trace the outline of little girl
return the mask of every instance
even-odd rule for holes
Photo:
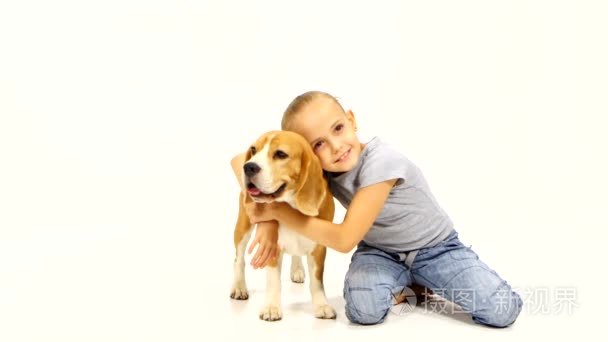
[[[335,98],[327,93],[312,91],[296,97],[287,108],[282,118],[282,129],[299,133],[309,141],[323,168],[334,196],[347,210],[344,221],[338,224],[301,214],[284,202],[248,207],[247,212],[253,223],[260,223],[249,253],[256,244],[260,245],[251,263],[256,267],[263,267],[277,252],[277,221],[318,243],[346,254],[356,247],[344,283],[345,314],[350,321],[359,324],[375,324],[383,322],[395,298],[406,288],[415,283],[431,289],[435,293],[459,305],[464,311],[469,312],[475,322],[494,327],[506,327],[514,322],[521,310],[522,300],[499,275],[479,259],[476,253],[461,243],[450,219],[438,204],[420,170],[402,154],[394,150],[377,137],[364,144],[358,141],[356,122],[352,111],[345,111]],[[231,161],[237,177],[241,174],[244,156],[240,154]]]

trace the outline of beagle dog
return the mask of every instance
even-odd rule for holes
[[[243,177],[247,190],[240,195],[239,214],[234,233],[234,243],[236,251],[236,258],[234,262],[234,278],[230,297],[239,300],[249,299],[245,278],[244,267],[244,255],[252,230],[252,224],[249,220],[245,210],[245,204],[254,202],[265,203],[276,201],[285,202],[305,215],[313,216],[328,220],[333,220],[334,212],[334,202],[319,161],[308,142],[301,136],[296,133],[287,131],[272,131],[262,135],[249,149],[246,154]],[[336,311],[328,304],[323,285],[323,277],[326,248],[284,226],[279,226],[278,245],[280,249],[279,256],[267,265],[266,302],[259,315],[260,319],[268,321],[280,320],[282,316],[280,293],[281,289],[280,280],[282,258],[284,253],[291,254],[291,281],[298,283],[304,283],[304,271],[301,257],[306,255],[315,317],[323,319],[332,319],[336,317]]]

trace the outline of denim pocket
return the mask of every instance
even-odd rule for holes
[[[479,259],[478,255],[473,251],[471,249],[464,247],[466,248],[460,248],[452,250],[449,251],[449,254],[452,259],[457,260],[478,259]]]

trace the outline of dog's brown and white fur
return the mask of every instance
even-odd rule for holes
[[[266,203],[276,201],[285,202],[305,215],[314,216],[327,220],[333,220],[334,212],[334,203],[326,181],[323,177],[320,162],[305,139],[296,133],[285,131],[272,131],[261,136],[248,150],[244,167],[244,183],[247,187],[247,193],[241,192],[238,219],[234,233],[234,243],[236,251],[236,258],[234,264],[234,279],[230,297],[236,299],[249,299],[244,270],[245,265],[244,256],[245,250],[252,231],[252,225],[245,211],[245,204],[253,202]],[[267,321],[281,320],[282,316],[280,292],[281,288],[280,279],[282,255],[286,253],[291,255],[291,280],[301,284],[304,280],[304,271],[301,257],[306,255],[310,279],[310,289],[316,318],[336,318],[336,311],[328,304],[323,285],[323,277],[326,248],[286,227],[279,226],[278,244],[281,251],[278,257],[267,265],[266,303],[260,313],[260,318]]]

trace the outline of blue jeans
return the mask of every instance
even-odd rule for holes
[[[481,261],[475,252],[461,243],[455,230],[444,241],[433,247],[420,249],[410,267],[400,260],[399,255],[378,249],[361,242],[353,255],[345,280],[344,288],[345,308],[346,315],[351,322],[361,324],[375,324],[383,322],[396,296],[413,283],[429,288],[435,293],[460,306],[462,310],[470,313],[474,321],[481,324],[496,327],[506,327],[513,323],[519,314],[523,303],[519,295],[512,290],[509,284],[494,271]]]

